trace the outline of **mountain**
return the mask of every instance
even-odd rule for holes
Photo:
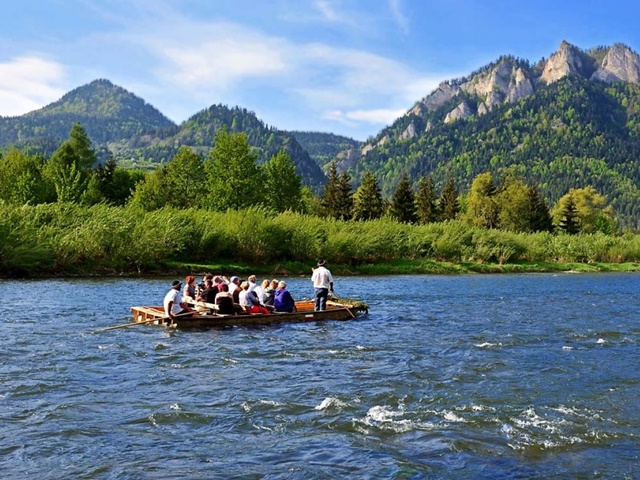
[[[330,133],[312,132],[292,131],[291,133],[302,147],[307,151],[312,159],[325,171],[328,169],[328,165],[337,158],[340,158],[341,152],[360,148],[361,142],[348,137],[343,136]]]
[[[16,117],[0,117],[0,146],[14,145],[24,150],[50,155],[68,135],[72,125],[77,121],[82,124],[102,160],[111,155],[120,163],[132,166],[149,166],[170,160],[182,145],[189,146],[205,155],[212,148],[215,135],[220,128],[227,128],[230,132],[246,132],[250,144],[255,148],[259,162],[263,163],[283,149],[290,155],[305,184],[317,188],[324,184],[326,178],[319,166],[314,162],[291,134],[266,125],[251,112],[245,109],[214,105],[196,114],[180,125],[174,123],[142,99],[107,80],[97,80],[67,93],[59,100],[38,110]]]
[[[384,192],[389,195],[406,172],[415,184],[422,175],[432,175],[440,188],[451,175],[461,190],[466,190],[475,176],[488,170],[498,177],[505,168],[513,167],[530,181],[536,181],[549,202],[554,202],[571,188],[580,188],[591,185],[607,196],[627,225],[640,227],[640,56],[623,44],[584,51],[564,41],[554,54],[533,64],[507,55],[463,78],[444,82],[432,93],[419,101],[401,117],[360,148],[342,151],[338,168],[350,170],[357,184],[366,170],[373,172],[380,180]]]
[[[35,139],[62,139],[66,138],[73,123],[80,122],[94,143],[101,144],[130,138],[137,135],[150,134],[154,135],[160,132],[170,132],[177,129],[174,123],[145,101],[124,89],[114,85],[107,80],[97,80],[77,88],[67,93],[59,100],[38,110],[16,117],[0,117],[0,145],[14,144]]]

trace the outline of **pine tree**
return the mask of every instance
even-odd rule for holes
[[[80,123],[76,122],[73,125],[69,133],[69,137],[67,141],[73,149],[77,157],[77,168],[85,172],[92,169],[97,159],[95,151],[91,146],[91,142],[86,132]]]
[[[576,234],[580,232],[580,227],[578,211],[573,195],[568,195],[564,203],[564,205],[561,211],[561,215],[559,224],[559,228],[567,234]]]
[[[380,218],[384,212],[384,204],[380,188],[376,178],[371,172],[367,171],[364,175],[360,186],[354,194],[353,217],[354,220],[370,220]]]
[[[351,187],[351,179],[347,172],[343,171],[339,178],[338,187],[335,210],[336,212],[336,218],[344,220],[350,220],[352,216],[353,206],[353,195]]]
[[[417,219],[415,196],[410,184],[408,176],[405,174],[400,181],[396,189],[392,198],[390,214],[393,218],[402,223],[415,223]]]
[[[460,209],[456,187],[454,179],[450,177],[445,184],[441,193],[439,200],[440,219],[444,221],[456,219]]]
[[[340,178],[337,172],[337,168],[335,162],[331,162],[328,173],[328,179],[323,191],[320,203],[324,215],[329,217],[338,218],[337,212],[336,208],[339,188]]]
[[[299,211],[301,208],[302,195],[301,190],[301,181],[300,176],[296,173],[295,168],[290,156],[282,149],[278,154],[272,157],[263,167],[265,175],[265,190],[266,204],[278,212],[282,212],[288,210]]]
[[[534,232],[544,231],[553,232],[553,224],[549,209],[543,197],[538,190],[537,183],[534,182],[530,185],[528,190],[530,211],[529,215],[530,223],[530,231]]]
[[[438,220],[437,198],[435,192],[433,177],[430,175],[427,177],[423,176],[420,180],[416,197],[418,220],[423,224],[432,223]]]

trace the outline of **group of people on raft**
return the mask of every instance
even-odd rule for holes
[[[187,315],[195,311],[189,304],[196,302],[216,305],[217,313],[226,315],[245,314],[268,314],[272,312],[296,312],[296,304],[284,281],[264,279],[259,286],[256,282],[256,275],[251,275],[246,280],[242,280],[237,276],[227,277],[220,275],[205,274],[201,284],[196,284],[196,279],[193,275],[186,276],[184,289],[181,281],[175,280],[172,284],[171,290],[165,295],[164,302],[165,313],[171,320],[176,315]],[[316,301],[315,306],[316,311],[325,310],[329,292],[333,292],[333,278],[330,271],[326,267],[326,261],[321,259],[316,268],[312,268],[313,274],[311,279],[314,285]]]

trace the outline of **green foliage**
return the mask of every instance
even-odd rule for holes
[[[449,177],[453,177],[463,190],[468,189],[476,175],[489,171],[496,179],[505,167],[514,166],[529,186],[536,183],[541,196],[552,205],[572,188],[582,188],[589,185],[605,195],[623,224],[636,229],[640,227],[640,105],[640,85],[620,83],[610,85],[570,76],[538,89],[535,94],[517,102],[497,106],[484,115],[444,124],[444,116],[462,101],[462,97],[457,97],[435,109],[426,108],[402,117],[378,135],[373,143],[386,136],[388,140],[368,153],[349,171],[357,181],[367,170],[375,173],[380,180],[383,194],[390,195],[403,173],[409,171],[411,180],[431,175],[437,188],[441,188]],[[400,136],[412,122],[419,135],[413,140],[401,140]]]
[[[376,178],[371,172],[366,172],[364,176],[361,184],[354,194],[353,215],[353,220],[371,220],[379,218],[384,214],[384,202],[382,198],[381,191]]]
[[[209,209],[223,211],[227,209],[240,209],[260,204],[264,201],[263,173],[256,163],[256,156],[251,150],[245,133],[231,133],[223,129],[216,135],[214,147],[209,154],[209,158],[205,163],[205,169],[207,176],[207,196],[205,204]]]
[[[429,175],[421,177],[418,188],[418,192],[416,196],[417,211],[419,222],[425,224],[436,222],[439,217],[439,212],[437,206],[437,199],[434,187],[433,177]]]
[[[293,131],[292,134],[304,150],[308,152],[311,158],[324,170],[328,168],[329,164],[333,161],[343,152],[360,148],[360,142],[350,138],[330,133]]]
[[[576,233],[580,231],[586,233],[593,233],[597,231],[608,232],[616,232],[617,228],[612,208],[607,203],[605,198],[601,195],[592,187],[587,187],[580,189],[572,189],[564,196],[560,199],[552,212],[555,221],[561,229],[570,234]]]
[[[287,210],[300,211],[302,208],[301,178],[295,171],[295,166],[292,162],[290,157],[285,151],[281,151],[270,159],[263,167],[265,180],[264,186],[266,203],[269,207],[279,212]]]
[[[404,175],[400,181],[393,195],[390,210],[391,217],[402,223],[416,223],[417,217],[415,195],[411,187],[408,176]]]
[[[440,219],[444,221],[456,219],[460,210],[458,199],[457,191],[454,178],[450,177],[445,184],[442,190],[439,200],[439,205]]]
[[[68,203],[15,206],[0,203],[0,273],[7,275],[52,273],[141,272],[159,269],[168,262],[179,260],[185,262],[212,262],[220,259],[259,266],[266,263],[291,261],[312,264],[322,255],[335,264],[357,266],[408,259],[426,261],[493,263],[504,264],[518,262],[640,262],[640,235],[609,236],[599,232],[594,234],[556,235],[544,232],[530,234],[472,227],[460,221],[412,225],[394,221],[387,217],[365,222],[352,222],[306,215],[289,211],[279,214],[260,206],[223,212],[200,209],[179,209],[167,207],[148,212],[134,207],[117,207],[100,204],[89,207]]]

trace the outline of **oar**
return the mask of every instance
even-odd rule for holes
[[[96,330],[90,333],[97,333],[111,330],[133,326],[146,324],[154,322],[163,322],[170,319],[170,317],[166,316],[164,317],[154,318],[139,322],[135,322],[113,326],[108,327]],[[174,317],[180,317],[194,314],[191,312],[187,312],[182,314],[174,315]]]
[[[341,305],[345,307],[345,308],[352,318],[353,319],[357,318],[356,317],[350,309],[349,307],[343,304]],[[337,294],[333,291],[332,290],[332,294],[335,299],[339,302],[341,302],[341,301]]]

